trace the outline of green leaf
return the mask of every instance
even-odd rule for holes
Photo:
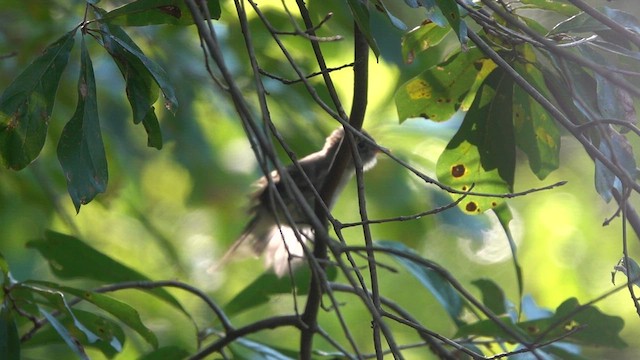
[[[395,100],[400,120],[403,121],[408,118],[417,117],[422,117],[439,122],[449,120],[459,109],[466,110],[475,97],[477,90],[486,77],[495,69],[496,65],[490,60],[485,58],[481,51],[475,48],[468,51],[460,53],[445,63],[427,70],[416,77],[403,84],[395,94]]]
[[[1,270],[3,276],[2,279],[2,286],[9,286],[11,281],[10,277],[10,273],[9,266],[3,254],[1,252],[0,255],[0,272]]]
[[[296,287],[296,294],[303,295],[308,293],[309,282],[308,280],[311,276],[311,270],[307,267],[302,267],[295,272],[293,280],[286,276],[281,278],[274,273],[270,272],[266,272],[261,275],[246,287],[224,306],[224,312],[230,317],[247,310],[267,303],[273,295],[284,294],[290,294],[293,290],[291,286],[293,282]],[[332,267],[326,269],[327,276],[330,280],[334,280],[337,275],[337,270]]]
[[[23,168],[38,156],[44,144],[58,85],[63,71],[68,63],[69,55],[74,43],[75,28],[46,48],[41,56],[34,60],[9,86],[0,97],[0,163],[7,167],[18,170]]]
[[[88,329],[95,334],[99,336],[99,340],[90,343],[83,332],[74,331],[73,321],[66,316],[64,316],[58,319],[59,323],[65,327],[69,333],[83,345],[99,349],[107,358],[112,358],[122,351],[125,340],[125,334],[121,327],[112,320],[84,310],[74,309],[74,316]],[[59,335],[53,327],[48,327],[38,331],[29,341],[25,343],[25,347],[36,347],[49,344],[59,343]]]
[[[526,337],[526,334],[518,327],[514,323],[510,316],[499,316],[499,321],[510,330],[507,332],[500,326],[492,320],[488,319],[479,320],[479,321],[459,327],[459,328],[454,337],[464,337],[468,336],[475,337],[477,336],[493,338],[500,341],[513,341],[513,334],[517,334]]]
[[[120,38],[118,32],[108,34],[108,38],[114,41],[127,52],[137,58],[151,75],[162,91],[165,98],[165,107],[170,111],[175,112],[178,106],[178,102],[173,87],[170,82],[167,74],[165,70],[145,56],[144,54],[128,37],[124,38]]]
[[[559,167],[560,148],[561,142],[560,133],[554,120],[534,99],[519,86],[514,86],[513,93],[513,117],[516,145],[527,155],[532,172],[541,180],[545,179],[550,173]],[[546,87],[542,74],[535,66],[536,56],[530,46],[525,46],[520,53],[525,62],[516,64],[516,70],[539,90],[546,94]]]
[[[482,298],[482,303],[488,308],[496,315],[502,315],[507,314],[506,299],[502,290],[496,283],[488,279],[478,279],[470,282],[481,290]]]
[[[192,25],[194,21],[188,8],[183,0],[137,0],[115,9],[106,14],[103,20],[107,21],[113,24],[128,26],[141,26],[167,24],[176,25]],[[221,12],[219,0],[207,0],[206,3],[212,19],[220,19]]]
[[[158,346],[158,341],[154,333],[143,324],[138,313],[133,307],[114,298],[102,294],[59,285],[54,283],[43,281],[29,281],[25,284],[33,284],[43,286],[72,295],[91,303],[112,315],[138,333],[151,345],[156,349]]]
[[[176,346],[165,346],[157,349],[138,358],[140,360],[155,360],[178,359],[184,359],[188,357],[190,353],[184,349]]]
[[[359,29],[365,37],[370,47],[373,51],[376,57],[379,57],[380,53],[380,50],[375,40],[372,35],[371,31],[370,22],[370,16],[368,6],[368,2],[364,3],[358,0],[347,0],[350,9],[354,19]]]
[[[158,120],[153,107],[152,107],[142,121],[142,123],[148,136],[147,146],[155,148],[159,150],[163,148],[163,141],[162,134]]]
[[[623,272],[628,279],[628,281],[634,280],[634,284],[637,286],[640,286],[640,265],[633,259],[629,257],[628,259],[629,263],[629,267],[625,265],[625,256],[619,260],[618,264],[614,268],[614,272],[612,272],[612,282],[615,286],[615,276],[618,271]]]
[[[41,313],[47,320],[52,326],[73,352],[81,359],[85,360],[89,360],[89,358],[80,344],[75,337],[72,336],[63,324],[58,321],[53,315],[44,310],[40,309]]]
[[[239,338],[231,344],[229,347],[235,359],[260,360],[292,360],[293,358],[285,355],[270,346],[258,342],[243,338]]]
[[[8,360],[20,360],[20,348],[21,348],[19,336],[15,320],[11,311],[6,304],[2,304],[0,310],[0,358]]]
[[[143,52],[124,31],[117,25],[106,25],[101,26],[102,34],[102,44],[112,57],[120,70],[126,83],[126,93],[133,112],[133,120],[135,124],[142,122],[147,133],[148,137],[148,146],[162,149],[162,136],[153,105],[157,100],[159,93],[158,85],[154,81],[153,76],[139,58],[133,55],[116,42],[110,38],[110,34],[114,33],[131,47],[141,53]]]
[[[401,45],[403,58],[406,63],[411,64],[418,54],[434,48],[452,31],[449,27],[441,27],[434,23],[430,22],[419,26],[410,31],[403,36]]]
[[[504,72],[500,71],[491,75],[484,84],[459,129],[440,156],[436,168],[437,177],[442,183],[460,191],[472,191],[477,193],[500,194],[512,192],[515,167],[515,149],[513,127],[511,114],[513,83]],[[467,214],[478,214],[503,204],[504,198],[470,195],[459,203],[459,207]],[[451,194],[456,198],[460,195]]]
[[[586,306],[580,306],[576,298],[570,298],[562,303],[557,309],[555,314],[550,318],[521,322],[518,326],[525,330],[533,337],[537,337],[553,325],[554,329],[546,333],[542,339],[536,339],[541,342],[562,337],[564,341],[585,345],[594,346],[603,346],[617,348],[625,348],[627,345],[619,336],[624,324],[622,318],[601,313],[596,307],[590,305]]]
[[[77,213],[81,206],[90,202],[97,194],[105,191],[108,179],[107,161],[101,134],[97,108],[96,87],[92,64],[83,36],[81,44],[81,63],[80,76],[78,84],[78,103],[74,114],[63,130],[57,148],[57,154],[67,182],[68,192],[71,197]]]
[[[450,283],[435,271],[419,264],[404,257],[392,254],[388,254],[396,261],[400,264],[426,288],[445,309],[453,321],[459,325],[463,323],[461,319],[463,304],[463,300]],[[393,241],[377,241],[376,244],[384,248],[399,250],[405,253],[420,257],[416,252],[405,245],[401,243]]]
[[[461,19],[459,7],[456,1],[448,0],[435,0],[438,7],[444,16],[451,27],[456,33],[461,44],[466,44],[468,40],[467,35],[467,27],[465,22]]]
[[[401,20],[395,16],[388,10],[386,6],[382,0],[374,0],[375,4],[374,5],[377,10],[385,14],[385,15],[393,25],[397,28],[401,30],[406,31],[407,27],[407,25]]]
[[[149,278],[94,249],[75,237],[47,230],[43,239],[29,241],[26,246],[38,250],[48,261],[52,272],[57,276],[64,279],[79,278],[91,279],[106,283],[113,283],[135,281],[150,281]],[[155,288],[146,291],[163,300],[184,313],[188,314],[176,299],[163,288]]]

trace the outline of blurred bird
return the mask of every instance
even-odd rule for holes
[[[271,267],[279,278],[287,273],[290,267],[293,268],[302,262],[304,255],[303,246],[298,239],[297,232],[304,243],[313,239],[313,232],[306,216],[287,185],[282,181],[279,172],[275,170],[269,174],[275,186],[269,187],[267,178],[264,176],[255,182],[256,190],[251,197],[250,213],[252,217],[242,233],[218,264],[223,265],[241,248],[249,247],[254,254],[259,256],[264,254],[266,267]],[[318,193],[322,188],[344,138],[344,129],[340,127],[332,132],[326,139],[324,146],[320,151],[310,154],[299,160],[299,165]],[[378,148],[370,135],[363,131],[362,132],[372,143],[364,140],[358,136],[354,136],[357,150],[365,171],[375,166]],[[299,189],[312,210],[315,205],[315,197],[309,183],[296,165],[292,164],[284,168]],[[330,210],[346,184],[355,172],[354,162],[351,155],[332,198],[325,203]],[[286,208],[282,208],[275,199],[273,188],[281,195]],[[294,224],[289,223],[285,211],[289,213]]]

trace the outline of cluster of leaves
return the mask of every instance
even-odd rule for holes
[[[106,190],[108,179],[107,162],[100,127],[97,103],[97,93],[93,67],[86,41],[87,35],[95,39],[108,53],[120,70],[126,84],[126,93],[132,109],[134,124],[142,124],[148,136],[148,146],[160,149],[162,145],[162,137],[154,106],[160,91],[164,97],[164,106],[171,111],[175,111],[178,105],[174,90],[164,70],[146,56],[121,26],[143,26],[157,24],[192,24],[193,20],[182,1],[164,1],[161,6],[155,1],[137,1],[108,12],[92,4],[96,19],[90,21],[86,19],[45,49],[4,91],[0,97],[0,161],[4,166],[16,170],[23,169],[39,155],[44,145],[60,79],[68,63],[78,29],[81,33],[80,70],[78,85],[78,101],[75,113],[65,126],[57,147],[58,157],[67,181],[69,193],[77,211],[100,193]],[[220,9],[218,1],[207,1],[212,18],[220,18]]]
[[[400,119],[422,117],[435,121],[447,121],[458,111],[466,111],[464,122],[439,159],[437,169],[438,179],[460,191],[468,191],[474,185],[473,192],[499,194],[513,191],[516,146],[528,156],[531,169],[541,180],[559,166],[560,132],[548,110],[530,96],[503,67],[498,67],[492,58],[476,47],[464,52],[459,48],[451,52],[438,52],[438,45],[450,38],[449,34],[454,30],[459,34],[463,32],[462,24],[450,22],[451,28],[441,28],[436,18],[407,33],[403,42],[404,61],[411,63],[418,57],[441,57],[441,62],[405,83],[395,95]],[[635,111],[632,98],[639,90],[632,82],[622,80],[618,72],[630,71],[638,66],[638,53],[628,39],[615,36],[610,28],[577,8],[561,2],[522,1],[507,14],[523,24],[555,46],[572,49],[570,53],[585,59],[581,67],[571,63],[574,58],[552,48],[543,47],[524,36],[514,37],[506,31],[510,29],[515,33],[523,31],[512,24],[500,25],[498,21],[492,24],[480,22],[484,27],[479,36],[504,56],[521,77],[560,107],[569,119],[576,137],[583,137],[609,159],[628,174],[627,180],[635,178],[636,164],[629,142],[621,133],[629,131],[635,121]],[[621,185],[615,181],[621,176],[596,158],[596,190],[609,202],[614,187],[621,191]],[[501,199],[469,195],[459,206],[464,212],[474,215],[502,204]],[[547,11],[567,17],[552,29],[546,29],[523,11],[533,9]],[[604,8],[603,13],[626,28],[637,31],[640,21],[623,11]],[[474,8],[469,8],[469,17],[474,17]],[[612,64],[601,72],[603,63]],[[618,128],[610,127],[610,123],[618,123]]]

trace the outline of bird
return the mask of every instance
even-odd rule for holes
[[[255,256],[264,256],[265,267],[273,270],[280,278],[303,263],[304,253],[302,242],[306,243],[313,240],[313,233],[310,222],[277,169],[269,174],[274,187],[269,186],[269,181],[265,175],[254,183],[255,191],[250,197],[250,205],[249,214],[251,218],[240,235],[218,264],[223,265],[241,249],[249,249]],[[291,164],[283,168],[301,192],[309,207],[314,210],[316,197],[311,186],[319,193],[325,182],[345,135],[344,129],[340,126],[326,138],[323,148],[300,159],[297,165]],[[373,138],[362,129],[362,134],[368,141],[359,136],[353,136],[364,172],[376,165],[379,147]],[[342,190],[355,172],[355,165],[350,151],[349,159],[331,199],[325,202],[330,211]],[[275,199],[274,190],[280,194],[290,216],[288,219],[285,211]]]

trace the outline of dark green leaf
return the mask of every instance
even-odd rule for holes
[[[512,322],[511,316],[501,316],[499,318],[503,325],[507,327],[508,332],[492,320],[488,319],[480,320],[476,322],[459,327],[458,331],[456,333],[454,337],[477,336],[493,338],[499,341],[514,341],[514,336],[511,334],[519,334],[522,338],[526,334]]]
[[[515,86],[513,90],[513,117],[516,145],[528,156],[530,169],[541,180],[559,167],[560,145],[560,133],[555,122],[547,112],[527,93],[520,86]],[[531,47],[524,46],[520,55],[527,60],[523,63],[517,63],[516,68],[531,84],[544,93],[546,88],[541,72],[535,66],[536,56]]]
[[[128,26],[141,26],[167,24],[178,25],[192,25],[194,21],[188,8],[183,0],[138,0],[129,3],[110,12],[105,15],[104,20],[114,24]],[[212,19],[220,19],[221,12],[219,0],[207,0],[206,3]]]
[[[476,97],[461,126],[439,158],[436,167],[436,174],[441,182],[460,191],[467,191],[471,189],[475,192],[493,194],[508,193],[512,191],[515,171],[515,147],[511,106],[512,100],[513,82],[500,70],[491,74]],[[467,214],[477,214],[498,207],[505,199],[483,196],[468,195],[458,206]]]
[[[106,295],[88,291],[58,285],[54,283],[42,281],[28,281],[27,284],[35,284],[76,296],[96,306],[109,313],[138,333],[150,344],[156,349],[158,346],[158,341],[154,333],[143,324],[137,311],[127,304]]]
[[[159,150],[162,149],[163,141],[161,129],[153,107],[150,107],[149,111],[142,121],[142,123],[148,136],[147,146],[153,147]]]
[[[380,54],[380,50],[375,40],[372,35],[370,25],[370,16],[368,6],[368,2],[364,3],[358,0],[347,0],[350,9],[358,28],[362,33],[365,37],[369,45],[377,58]]]
[[[41,314],[43,315],[69,347],[79,358],[89,360],[89,358],[85,352],[83,347],[77,339],[71,335],[64,325],[58,321],[55,317],[46,311],[41,309]]]
[[[151,75],[162,91],[165,98],[165,107],[170,111],[175,112],[178,106],[178,104],[174,89],[169,80],[165,70],[145,56],[139,48],[133,44],[128,36],[124,39],[120,39],[118,32],[109,34],[109,38],[114,41],[127,52],[137,58]]]
[[[401,20],[399,19],[390,12],[382,0],[375,0],[375,4],[374,5],[377,10],[385,14],[385,15],[394,26],[399,29],[404,31],[407,29],[407,25]]]
[[[121,28],[115,25],[105,25],[101,26],[103,45],[110,54],[118,66],[126,82],[126,93],[133,112],[133,120],[135,124],[142,122],[148,135],[148,146],[162,149],[162,136],[153,105],[157,100],[159,93],[158,85],[154,82],[154,78],[139,58],[133,55],[116,42],[111,39],[110,34],[115,34],[132,48],[142,54],[142,51]]]
[[[458,36],[459,42],[464,45],[468,42],[467,33],[467,27],[465,22],[461,18],[460,11],[458,5],[456,1],[446,0],[435,0],[438,7],[444,16],[451,27],[455,32]]]
[[[68,190],[77,212],[79,212],[81,206],[90,202],[97,194],[105,191],[108,180],[108,173],[106,156],[102,139],[97,108],[96,87],[92,64],[83,36],[81,44],[81,61],[80,78],[78,84],[78,103],[74,114],[63,130],[57,148],[58,157],[66,178]]]
[[[8,286],[10,282],[10,278],[9,274],[10,274],[9,270],[9,266],[7,262],[2,253],[0,253],[0,270],[2,273],[2,284],[0,284],[0,285],[4,286]]]
[[[11,311],[6,304],[2,304],[0,310],[0,358],[8,360],[20,360],[20,340],[15,320]]]
[[[618,317],[603,314],[598,309],[591,305],[582,307],[574,297],[565,301],[558,307],[554,316],[550,318],[528,321],[518,324],[521,328],[525,330],[533,337],[538,337],[545,331],[545,336],[540,341],[550,340],[562,337],[564,341],[585,345],[596,346],[604,346],[616,348],[625,348],[627,345],[619,336],[624,325],[624,321]],[[554,327],[550,331],[546,332],[552,325]]]
[[[402,38],[402,53],[404,61],[409,64],[412,64],[417,54],[424,52],[437,46],[452,30],[448,27],[441,27],[432,22],[417,27],[405,34]]]
[[[93,333],[99,336],[98,341],[90,342],[83,332],[75,331],[73,321],[68,316],[64,316],[58,319],[58,320],[68,331],[74,338],[79,340],[82,345],[99,349],[107,358],[112,358],[120,352],[121,352],[125,341],[125,334],[121,327],[112,320],[84,310],[74,309],[74,317]],[[49,327],[40,330],[27,342],[25,343],[25,347],[35,347],[59,342],[59,336],[54,329]]]
[[[234,359],[261,360],[292,360],[293,358],[285,355],[273,348],[267,345],[258,342],[243,338],[239,338],[229,346],[230,349],[234,356]]]
[[[479,288],[482,294],[482,303],[488,308],[496,315],[502,315],[507,314],[506,299],[502,290],[496,283],[488,279],[479,279],[472,281],[472,284]]]
[[[290,294],[293,290],[291,286],[293,282],[296,286],[296,294],[302,295],[308,293],[309,279],[311,275],[309,267],[302,267],[295,272],[293,280],[285,276],[281,278],[274,273],[270,272],[265,272],[246,287],[224,306],[224,310],[227,316],[232,316],[257,306],[265,304],[270,300],[271,296],[281,294]],[[337,270],[332,267],[327,269],[327,277],[331,280],[335,279],[337,275]]]
[[[138,124],[143,120],[158,98],[159,92],[158,86],[155,82],[151,74],[139,58],[133,55],[116,42],[111,39],[112,34],[128,44],[133,49],[141,53],[143,52],[124,31],[119,26],[106,24],[101,27],[102,35],[103,45],[112,57],[120,70],[126,83],[126,91],[127,97],[132,108],[134,124]]]
[[[429,69],[402,85],[395,95],[395,100],[399,117],[401,121],[414,117],[422,117],[439,122],[448,120],[459,110],[467,111],[475,97],[478,89],[488,75],[495,69],[496,65],[490,60],[486,59],[480,50],[472,49],[458,54],[444,64]]]
[[[157,349],[138,358],[138,360],[155,360],[178,359],[183,359],[189,357],[189,352],[182,348],[175,346],[168,346],[162,347]]]
[[[151,281],[147,277],[96,250],[74,237],[47,230],[43,239],[27,242],[28,247],[37,249],[48,261],[52,272],[57,276],[65,279],[76,278],[91,279],[106,283],[111,283],[135,281]],[[170,304],[182,312],[187,314],[178,301],[163,288],[145,290]]]
[[[68,63],[69,55],[74,43],[75,29],[63,36],[44,50],[43,54],[25,69],[9,86],[0,97],[0,162],[7,167],[18,170],[23,168],[36,158],[40,152],[44,144],[58,85],[63,71]]]
[[[449,282],[436,272],[404,257],[389,254],[400,264],[426,288],[445,309],[454,322],[459,325],[462,324],[461,316],[463,307],[463,300]],[[420,257],[417,253],[403,244],[395,241],[378,241],[375,243],[383,247],[397,250]]]
[[[623,257],[614,268],[614,272],[612,274],[612,281],[615,285],[615,276],[618,270],[627,276],[628,280],[629,281],[633,280],[636,286],[640,286],[640,266],[633,258],[628,258],[629,266],[625,266],[625,258]]]

